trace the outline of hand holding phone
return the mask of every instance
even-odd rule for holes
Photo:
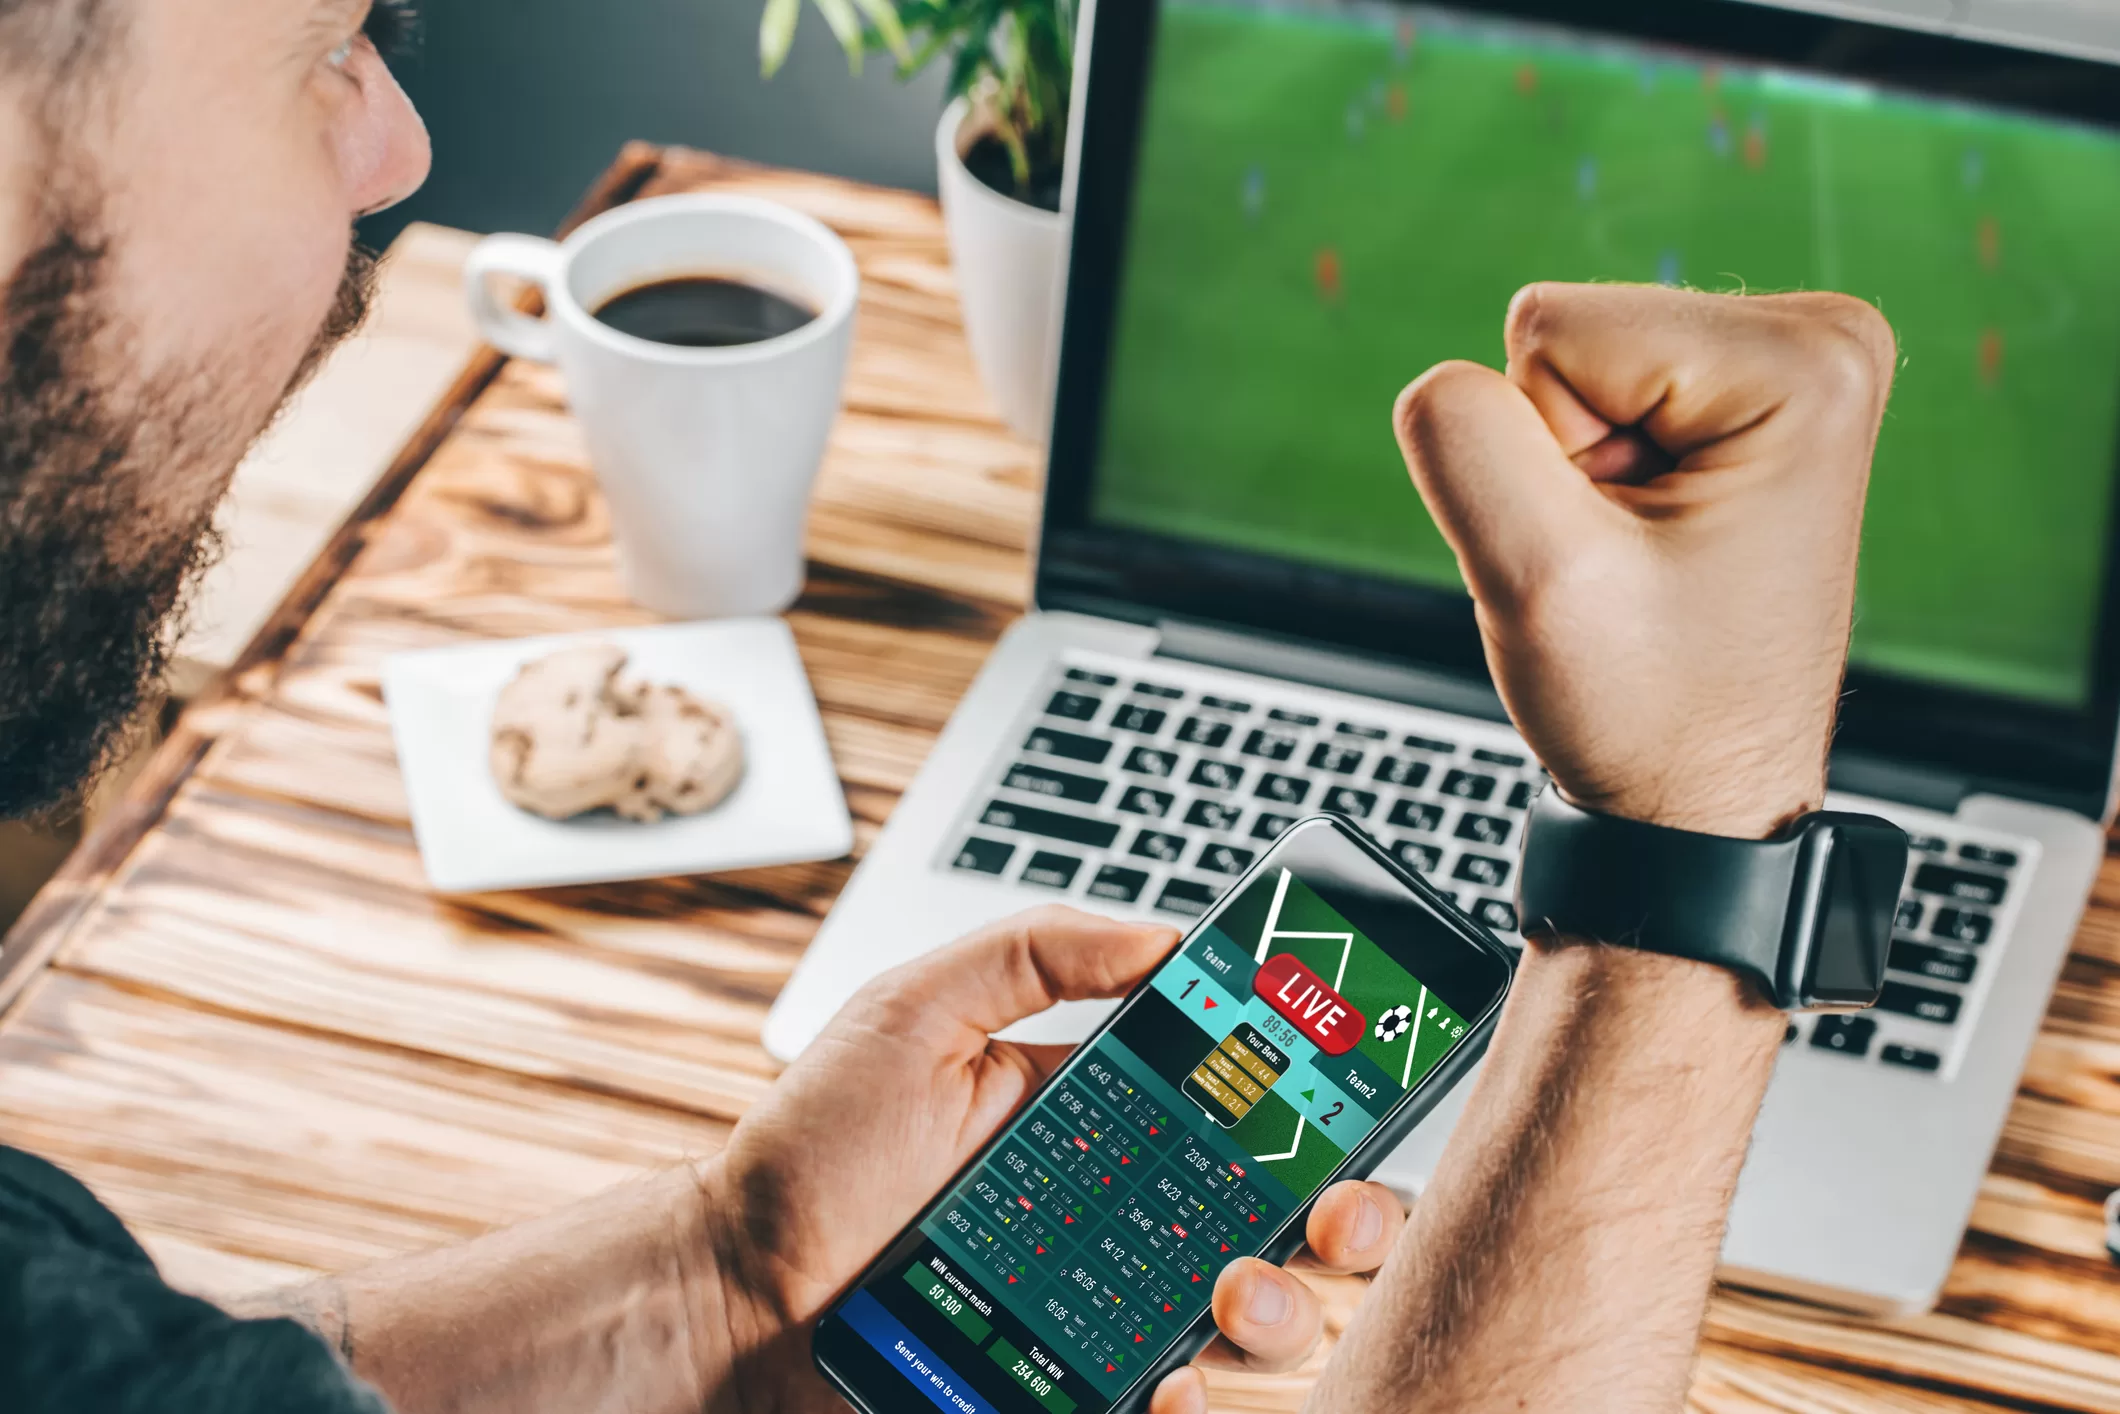
[[[696,1321],[711,1334],[701,1376],[707,1390],[740,1389],[746,1401],[765,1407],[821,1411],[845,1407],[811,1365],[810,1328],[826,1308],[1071,1052],[1072,1046],[1017,1046],[989,1034],[1064,999],[1122,995],[1154,970],[1179,940],[1175,928],[1128,924],[1052,905],[1005,919],[876,979],[834,1020],[822,1038],[754,1104],[720,1153],[696,1166],[713,1262]],[[1253,1261],[1228,1271],[1214,1300],[1225,1335],[1199,1356],[1199,1365],[1270,1371],[1292,1368],[1309,1355],[1323,1327],[1322,1309],[1308,1286],[1281,1268]],[[1388,1189],[1345,1182],[1328,1191],[1310,1220],[1305,1260],[1333,1271],[1368,1273],[1383,1263],[1403,1227],[1403,1213]],[[1194,1414],[1205,1409],[1204,1384],[1190,1367],[1165,1380],[1153,1406],[1157,1414]]]
[[[1346,822],[1324,816],[1293,827],[897,1240],[819,1324],[814,1347],[818,1368],[857,1408],[880,1412],[929,1406],[972,1414],[1095,1414],[1143,1407],[1160,1382],[1212,1339],[1212,1298],[1222,1271],[1251,1257],[1282,1261],[1301,1243],[1309,1207],[1331,1181],[1366,1173],[1478,1057],[1512,975],[1508,951]]]

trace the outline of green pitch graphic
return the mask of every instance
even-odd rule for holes
[[[1533,279],[1663,282],[1717,290],[1836,289],[1874,300],[1894,323],[1904,357],[1875,465],[1853,651],[1862,665],[2067,705],[2086,696],[2120,401],[2120,151],[2113,136],[1970,106],[1945,106],[1773,72],[1729,69],[1416,13],[1413,24],[1313,7],[1297,13],[1179,2],[1163,11],[1118,317],[1097,515],[1112,522],[1420,583],[1456,587],[1455,563],[1408,482],[1388,425],[1393,396],[1424,367],[1451,357],[1501,364],[1500,318],[1514,290]]]
[[[1334,1144],[1315,1126],[1302,1121],[1296,1110],[1271,1091],[1229,1134],[1232,1140],[1255,1156],[1257,1165],[1299,1195],[1315,1192],[1345,1158],[1345,1151]],[[1300,1142],[1295,1138],[1300,1127]]]

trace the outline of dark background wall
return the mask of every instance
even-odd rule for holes
[[[789,62],[770,84],[760,79],[756,31],[763,0],[424,0],[425,41],[419,53],[397,65],[400,77],[428,121],[435,145],[435,171],[426,189],[403,206],[363,224],[370,244],[387,244],[408,220],[428,220],[475,230],[551,231],[629,137],[684,143],[734,155],[933,191],[932,134],[941,106],[941,67],[901,85],[890,60],[871,58],[857,81],[819,15],[805,12]]]

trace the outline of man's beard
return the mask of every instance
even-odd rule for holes
[[[213,521],[217,493],[199,510],[171,511],[173,477],[212,457],[216,492],[224,491],[242,452],[262,428],[231,426],[227,407],[242,402],[201,374],[153,380],[126,366],[102,284],[107,252],[86,221],[56,223],[53,234],[20,266],[0,305],[0,817],[60,817],[77,807],[86,788],[127,742],[127,733],[159,690],[190,586],[219,551]],[[280,406],[313,375],[332,346],[358,328],[371,299],[375,258],[356,246],[333,309],[280,400]]]

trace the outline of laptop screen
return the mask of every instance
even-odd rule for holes
[[[1877,303],[1900,334],[1903,362],[1875,464],[1852,654],[1858,668],[2068,710],[2088,705],[2105,583],[2120,410],[2120,134],[2087,124],[1464,11],[1336,0],[1165,0],[1150,61],[1110,342],[1091,520],[1350,576],[1460,588],[1453,559],[1405,476],[1387,414],[1402,384],[1435,361],[1464,357],[1501,365],[1500,319],[1513,291],[1532,279],[1662,282],[1713,290],[1843,289]]]

